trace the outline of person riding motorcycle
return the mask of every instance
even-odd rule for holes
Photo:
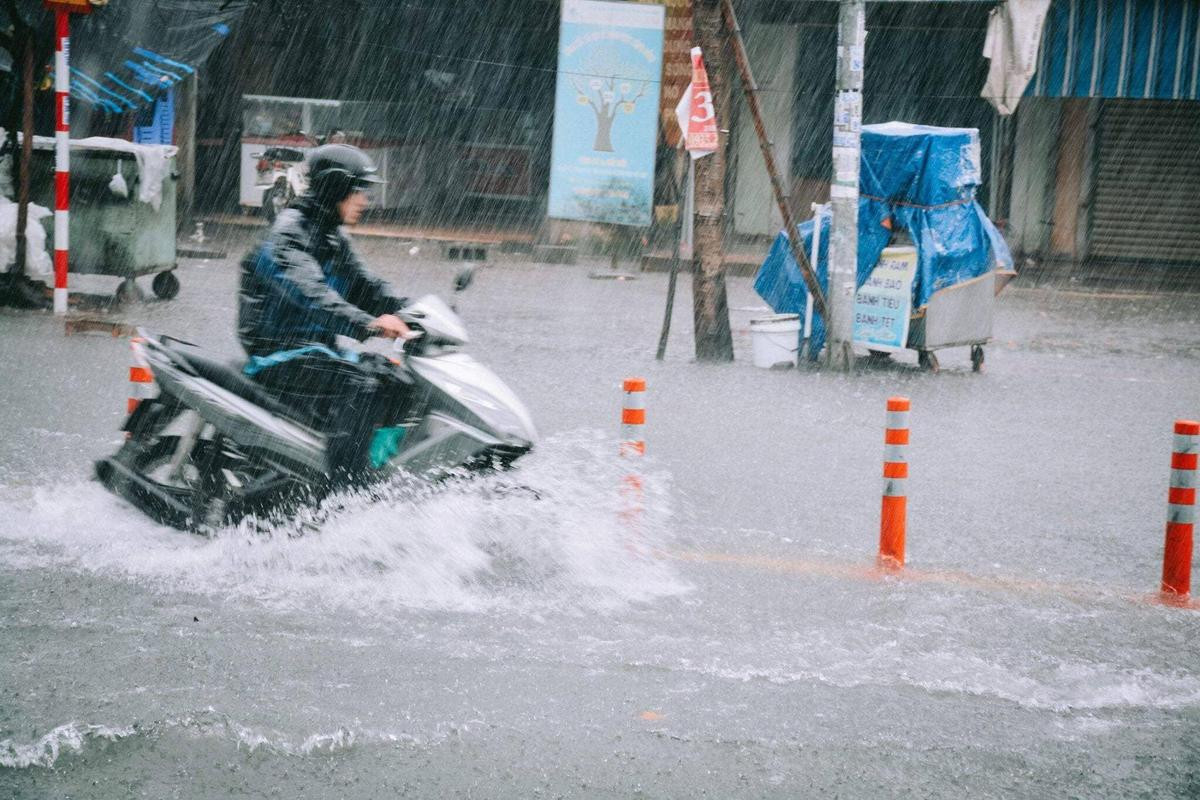
[[[327,434],[328,472],[358,473],[366,468],[369,439],[387,409],[396,409],[404,394],[403,374],[384,359],[337,350],[336,337],[341,335],[360,340],[373,336],[405,339],[411,331],[396,314],[408,302],[387,283],[369,272],[358,258],[341,226],[357,224],[368,203],[367,187],[382,182],[367,154],[354,146],[339,143],[319,146],[308,157],[309,190],[277,217],[265,239],[242,260],[238,308],[238,338],[250,358],[244,371]]]

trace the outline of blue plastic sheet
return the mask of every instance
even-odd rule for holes
[[[976,129],[940,128],[893,122],[863,127],[862,139],[858,233],[857,287],[866,282],[895,230],[905,229],[918,250],[918,268],[913,287],[913,309],[922,308],[934,292],[979,276],[993,269],[1011,270],[1013,261],[1004,239],[974,198],[980,182],[979,140]],[[776,313],[805,314],[807,292],[799,268],[790,255],[786,232],[780,232],[756,277],[755,289]],[[827,264],[830,218],[828,211],[821,215],[822,233],[816,268],[819,283],[828,298]],[[814,313],[809,351],[814,359],[825,341],[824,321]],[[813,219],[798,225],[805,253],[811,257]],[[893,231],[884,226],[890,218]]]

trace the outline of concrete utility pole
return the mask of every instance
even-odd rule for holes
[[[864,0],[840,0],[838,32],[838,55],[833,142],[833,173],[831,187],[832,212],[828,293],[829,310],[827,356],[829,367],[847,370],[855,363],[852,347],[857,264],[859,179],[861,144],[862,97],[866,37]]]
[[[693,16],[696,41],[704,53],[721,146],[715,152],[695,162],[695,206],[693,268],[693,302],[696,360],[710,362],[733,361],[733,355],[723,257],[725,153],[729,136],[730,87],[726,67],[726,42],[722,32],[721,0],[694,0]]]

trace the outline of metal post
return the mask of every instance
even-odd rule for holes
[[[807,360],[811,358],[811,337],[813,325],[814,299],[813,293],[809,292],[806,296],[805,314],[802,337],[801,360]],[[815,265],[819,262],[823,205],[813,202],[811,206],[814,224],[811,247],[810,264]]]
[[[682,177],[675,179],[677,210],[677,226],[668,281],[668,290],[663,322],[655,360],[661,361],[664,359],[669,335],[682,248],[682,239],[685,233],[685,212],[690,213],[690,204],[685,203],[684,195],[690,188],[691,183],[690,179],[693,160],[688,152],[680,148],[676,154],[682,154],[682,160],[687,163],[682,170]],[[679,173],[678,158],[677,157],[674,169]],[[688,258],[692,257],[689,251]]]
[[[831,367],[848,370],[853,364],[853,314],[857,267],[857,238],[863,81],[866,37],[864,0],[841,0],[839,11],[837,83],[833,140],[833,173],[831,187],[831,203],[832,211],[829,274],[828,360]]]
[[[66,314],[68,306],[68,244],[69,170],[69,12],[56,8],[55,13],[56,43],[55,74],[56,105],[55,126],[56,154],[55,168],[54,257],[55,283],[53,299],[54,313],[58,315]]]

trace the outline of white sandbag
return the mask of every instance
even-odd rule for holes
[[[29,278],[38,279],[52,275],[52,261],[46,250],[46,231],[40,221],[52,215],[51,210],[31,202],[28,206],[26,234],[27,249],[26,272]],[[16,262],[16,237],[18,204],[0,195],[0,263],[6,267]]]

